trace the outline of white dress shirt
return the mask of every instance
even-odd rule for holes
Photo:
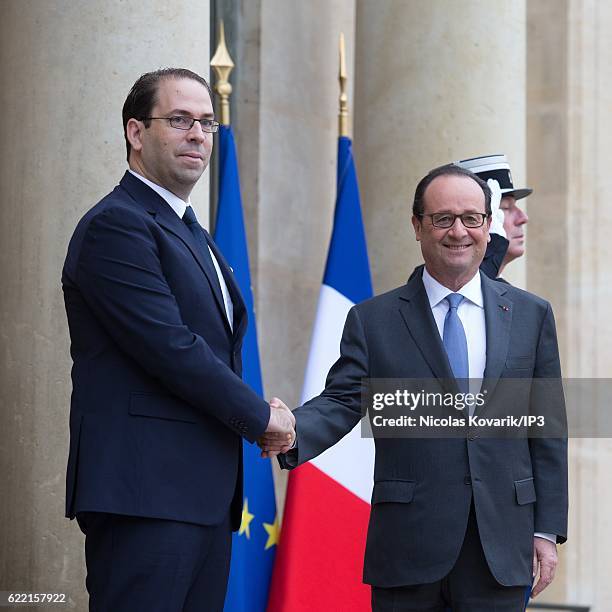
[[[486,364],[486,323],[480,273],[479,270],[473,278],[456,292],[464,296],[464,300],[459,305],[457,312],[465,331],[468,349],[469,385],[470,393],[479,393]],[[424,267],[422,279],[440,336],[443,338],[444,321],[449,308],[449,305],[445,298],[450,294],[454,292],[441,284],[429,274]],[[533,535],[556,543],[556,535],[537,532]]]
[[[178,216],[181,220],[185,213],[187,206],[191,205],[190,200],[186,202],[168,190],[156,184],[137,173],[131,169],[127,169],[131,174],[139,179],[161,196]],[[225,311],[230,327],[233,331],[233,303],[226,283],[216,258],[212,250],[208,247],[222,292]]]
[[[486,364],[486,326],[480,274],[478,271],[473,278],[456,292],[465,298],[460,304],[457,311],[465,332],[468,350],[468,362],[470,383],[469,387],[470,393],[478,393],[482,384],[482,380]],[[444,321],[449,308],[448,302],[445,298],[454,292],[441,284],[429,274],[425,267],[422,278],[435,321],[441,338],[443,338]]]

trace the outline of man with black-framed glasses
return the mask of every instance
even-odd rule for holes
[[[297,436],[295,446],[285,453],[283,440],[277,442],[274,434],[264,434],[258,441],[265,455],[279,454],[282,467],[290,469],[315,458],[353,429],[367,408],[374,432],[373,405],[367,402],[367,381],[384,381],[391,392],[393,380],[403,389],[407,381],[435,381],[441,389],[478,394],[484,379],[492,395],[478,408],[471,407],[457,431],[445,437],[401,435],[402,419],[413,414],[416,422],[431,411],[424,407],[394,411],[388,427],[374,434],[376,450],[371,511],[364,563],[364,582],[372,586],[372,608],[376,611],[405,610],[471,612],[518,612],[524,609],[525,592],[536,574],[535,596],[553,580],[557,559],[555,542],[565,542],[567,530],[567,440],[563,438],[526,438],[505,435],[487,437],[467,417],[486,415],[498,381],[511,378],[561,380],[560,365],[552,307],[543,299],[492,279],[479,270],[488,242],[491,211],[491,191],[487,184],[471,172],[452,164],[433,170],[420,181],[415,190],[412,222],[425,264],[412,275],[407,284],[354,306],[348,313],[340,346],[340,357],[329,372],[324,392],[295,410]],[[526,385],[511,398],[531,414],[539,414],[540,406]],[[563,395],[555,396],[555,409],[564,420]]]
[[[247,324],[245,307],[232,272],[206,230],[199,225],[189,199],[191,191],[210,162],[214,133],[217,129],[208,82],[190,70],[169,68],[142,75],[131,89],[123,108],[123,121],[129,168],[116,188],[83,216],[71,239],[63,271],[62,281],[71,339],[73,393],[71,403],[66,515],[77,520],[84,534],[90,610],[121,612],[191,612],[222,611],[228,577],[232,532],[240,526],[242,510],[242,437],[254,442],[264,431],[276,431],[292,443],[294,421],[288,410],[272,408],[241,380],[241,346]]]
[[[480,271],[494,279],[499,278],[506,265],[525,254],[525,234],[524,225],[529,221],[525,211],[517,205],[517,200],[527,197],[533,190],[529,188],[515,188],[509,164],[505,155],[495,154],[465,159],[448,164],[468,170],[487,183],[491,191],[491,222],[489,228],[489,239],[483,260],[480,265]],[[421,271],[422,267],[418,266],[412,273],[410,278]]]

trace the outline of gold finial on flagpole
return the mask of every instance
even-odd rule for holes
[[[226,46],[223,21],[220,22],[219,41],[216,51],[210,63],[216,75],[216,80],[214,88],[220,99],[220,123],[227,126],[230,125],[230,112],[229,97],[232,91],[232,87],[229,81],[229,76],[234,67],[234,64]]]
[[[345,45],[344,34],[340,32],[339,47],[339,82],[340,86],[339,107],[339,113],[338,117],[339,123],[339,136],[349,136],[348,97],[346,93],[346,86],[347,78],[345,52]]]

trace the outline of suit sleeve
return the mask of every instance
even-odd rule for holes
[[[269,417],[269,406],[224,363],[220,361],[202,337],[194,333],[183,323],[178,305],[165,279],[155,240],[145,218],[135,213],[117,208],[108,208],[91,220],[81,246],[76,272],[76,281],[84,299],[98,320],[122,351],[130,356],[152,377],[159,380],[166,389],[203,412],[218,419],[238,434],[253,442],[265,430]]]
[[[363,326],[357,309],[353,307],[347,316],[341,342],[339,358],[329,371],[325,388],[321,395],[312,399],[293,412],[296,418],[297,445],[286,457],[279,460],[283,468],[292,468],[310,460],[332,446],[353,429],[362,417],[361,402],[362,379],[368,376],[368,360],[366,340]]]
[[[567,437],[532,437],[529,441],[536,497],[535,514],[535,532],[556,534],[558,543],[566,542],[567,537],[568,488],[567,475],[568,471],[567,456]],[[557,432],[566,431],[566,418],[565,405],[561,381],[561,373],[554,317],[549,304],[540,330],[534,375],[536,392],[532,396],[532,412],[540,412],[539,406],[546,406],[547,418],[555,419],[557,423],[552,429]],[[539,384],[537,379],[550,379],[550,384]]]

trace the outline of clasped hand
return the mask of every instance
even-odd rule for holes
[[[270,418],[267,429],[257,442],[261,450],[261,457],[273,457],[281,453],[286,453],[293,446],[295,439],[295,418],[289,408],[279,399],[275,397],[270,402]]]

